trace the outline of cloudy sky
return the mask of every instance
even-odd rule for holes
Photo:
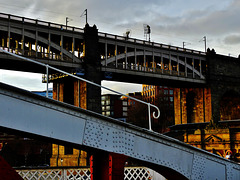
[[[85,23],[85,16],[80,17],[84,10],[88,9],[88,23],[91,25],[96,24],[100,31],[114,34],[121,35],[128,30],[131,30],[131,37],[134,38],[144,39],[143,30],[143,24],[148,24],[151,28],[151,40],[155,42],[173,45],[182,47],[183,42],[186,42],[186,48],[194,49],[204,51],[204,46],[203,37],[207,36],[207,47],[214,48],[217,53],[237,57],[240,53],[240,23],[239,18],[240,0],[200,0],[135,0],[71,0],[67,1],[61,0],[10,0],[6,1],[0,0],[1,4],[0,8],[0,12],[12,14],[21,16],[64,24],[68,16],[71,21],[67,24],[71,26],[83,27]],[[5,81],[8,79],[15,80],[14,73],[8,78],[7,73],[2,71],[0,75],[0,80]],[[129,89],[124,93],[137,90],[141,90],[140,86],[129,85]],[[119,85],[111,83],[105,82],[104,85],[114,86],[115,89],[119,90]],[[23,80],[22,84],[28,84],[28,80]],[[20,77],[17,73],[16,77]],[[35,78],[34,75],[30,78]]]

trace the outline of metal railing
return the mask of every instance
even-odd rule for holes
[[[138,99],[121,93],[117,91],[116,91],[104,86],[102,86],[93,82],[80,77],[74,75],[70,73],[63,71],[59,69],[37,61],[21,56],[18,55],[7,51],[1,48],[0,47],[0,52],[2,52],[24,60],[30,62],[46,67],[46,73],[47,77],[46,82],[46,94],[47,98],[48,96],[49,73],[49,69],[51,69],[53,70],[61,73],[72,77],[79,80],[86,82],[93,85],[104,89],[128,98],[144,104],[147,105],[148,109],[148,116],[149,126],[149,130],[152,131],[151,120],[151,107],[155,108],[157,111],[157,116],[153,110],[153,118],[157,118],[156,119],[160,117],[160,111],[158,107],[154,105]]]
[[[152,42],[147,41],[133,38],[125,38],[127,37],[111,34],[100,32],[98,32],[98,36],[101,37],[116,40],[124,40],[131,43],[144,45],[148,45],[153,47],[160,48],[182,52],[190,53],[198,55],[206,55],[206,53],[201,51],[179,47],[165,44]]]
[[[41,20],[28,18],[14,15],[2,13],[0,13],[0,19],[3,18],[1,19],[6,19],[10,21],[10,20],[19,22],[24,24],[29,23],[33,25],[46,26],[44,27],[52,28],[56,28],[61,30],[65,30],[77,32],[84,33],[84,29],[83,28],[79,28],[71,26],[67,26],[62,24],[60,24],[44,21]]]
[[[79,180],[89,180],[91,179],[91,175],[90,168],[70,168],[72,167],[53,168],[49,167],[51,168],[33,169],[19,169],[17,168],[16,170],[21,177],[25,180],[39,179],[44,180],[72,180],[74,179]],[[145,167],[125,167],[124,170],[124,180],[134,180],[145,179],[147,180],[154,179],[154,174],[159,174],[152,170]]]

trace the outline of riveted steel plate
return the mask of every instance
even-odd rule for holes
[[[133,150],[134,142],[134,136],[129,133],[125,132],[124,129],[119,128],[115,125],[112,126],[109,122],[107,126],[105,123],[105,125],[95,121],[89,121],[91,120],[87,121],[85,130],[83,144],[92,147],[99,148],[104,150],[118,153],[123,154],[131,154],[129,153]]]

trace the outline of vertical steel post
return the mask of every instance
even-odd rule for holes
[[[117,48],[117,43],[115,43],[115,67],[117,68],[118,67],[117,54],[118,54],[117,51],[118,51]]]
[[[48,65],[46,65],[46,72],[47,78],[46,91],[46,97],[48,97],[48,84],[49,78]]]
[[[148,103],[148,109],[149,123],[149,130],[152,131],[151,122],[151,116],[150,107],[150,103]]]

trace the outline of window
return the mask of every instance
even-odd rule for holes
[[[123,116],[127,116],[128,115],[127,112],[123,112]]]
[[[123,107],[123,111],[127,111],[127,107]]]
[[[107,100],[106,103],[106,105],[110,105],[110,100]]]
[[[164,90],[164,93],[165,95],[168,94],[168,90]]]
[[[123,103],[123,106],[127,106],[127,101],[123,101],[122,105]]]
[[[170,90],[169,93],[171,95],[173,95],[173,90]]]
[[[170,102],[173,102],[173,97],[168,97],[170,98]]]
[[[70,147],[65,146],[64,149],[64,153],[65,155],[69,155],[73,154],[73,149],[74,148]]]

